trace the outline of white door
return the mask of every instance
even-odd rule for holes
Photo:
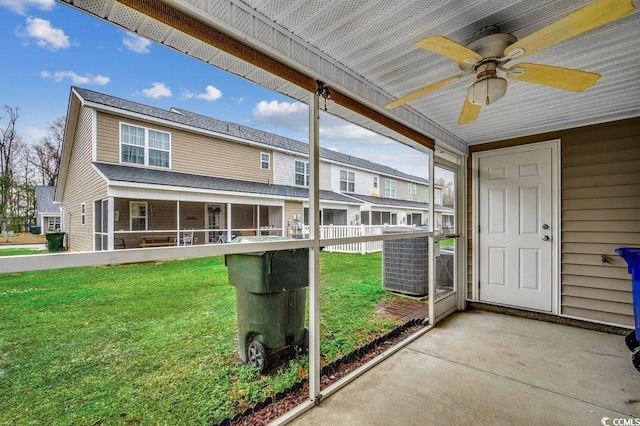
[[[495,155],[487,154],[478,159],[479,179],[478,194],[479,208],[479,295],[481,301],[502,304],[521,308],[552,312],[554,280],[554,229],[558,225],[554,223],[553,188],[553,147],[547,144],[503,152]]]

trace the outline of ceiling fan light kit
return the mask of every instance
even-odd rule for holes
[[[580,92],[592,86],[601,76],[597,73],[540,64],[519,64],[509,67],[504,66],[516,58],[520,59],[568,39],[623,17],[634,11],[633,0],[596,0],[590,4],[519,40],[511,34],[503,33],[495,26],[486,27],[475,33],[473,42],[464,46],[441,35],[427,37],[416,42],[415,46],[441,55],[456,61],[464,74],[453,76],[415,91],[388,104],[386,108],[391,109],[413,100],[446,85],[447,83],[472,74],[476,74],[476,80],[467,90],[467,94],[457,124],[466,124],[474,121],[478,118],[481,106],[491,105],[503,97],[506,93],[508,82],[497,74],[497,70],[505,72],[507,78],[569,91]]]
[[[505,95],[507,88],[507,80],[496,75],[496,62],[488,62],[478,66],[477,80],[473,85],[468,88],[467,95],[469,102],[478,105],[485,106],[494,103]]]

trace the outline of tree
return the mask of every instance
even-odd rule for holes
[[[13,215],[14,199],[13,200],[14,186],[14,168],[19,153],[23,147],[22,141],[16,131],[15,125],[19,117],[19,107],[11,108],[5,104],[4,109],[8,115],[8,121],[5,127],[0,124],[0,218],[5,221],[10,222]],[[0,121],[4,119],[4,117],[0,117]]]
[[[450,206],[454,205],[455,200],[454,198],[453,181],[442,178],[438,178],[435,183],[440,186],[442,186],[442,205]]]
[[[63,116],[58,118],[52,123],[49,124],[48,130],[49,134],[41,138],[36,145],[33,146],[35,153],[34,165],[38,170],[44,185],[52,186],[56,185],[59,172],[62,146],[66,118]]]

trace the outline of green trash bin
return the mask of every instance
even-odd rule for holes
[[[287,250],[268,251],[226,255],[225,260],[228,270],[229,283],[236,288],[236,301],[239,338],[239,355],[243,362],[247,362],[261,371],[265,370],[271,357],[288,349],[304,353],[308,350],[308,329],[304,327],[306,300],[306,289],[308,285],[308,249]],[[288,238],[275,236],[260,236],[256,237],[237,237],[232,243],[288,240]]]
[[[49,252],[56,252],[64,250],[64,238],[65,232],[46,232],[47,247]]]

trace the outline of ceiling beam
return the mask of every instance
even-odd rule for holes
[[[317,92],[318,88],[317,79],[300,72],[257,50],[186,14],[162,2],[155,0],[115,0],[118,2],[195,38],[216,48],[264,70],[312,93]],[[346,95],[333,88],[329,88],[330,99],[340,105],[374,121],[430,149],[434,150],[434,140],[408,127]]]

